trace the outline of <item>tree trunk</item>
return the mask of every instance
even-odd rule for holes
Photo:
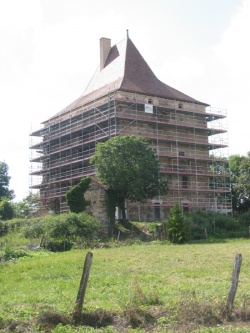
[[[123,198],[119,198],[118,201],[118,207],[120,207],[122,216],[122,221],[125,222],[127,218],[126,217],[125,201],[125,199]]]

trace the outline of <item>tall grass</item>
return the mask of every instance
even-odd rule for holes
[[[230,287],[234,259],[235,253],[241,253],[243,257],[240,279],[235,301],[235,307],[248,307],[250,300],[250,281],[249,277],[250,257],[250,243],[247,239],[221,243],[177,245],[173,245],[161,243],[149,243],[140,245],[124,246],[113,248],[93,249],[93,262],[88,286],[85,299],[84,312],[99,311],[121,311],[134,305],[143,307],[160,305],[166,309],[173,308],[178,310],[183,302],[187,304],[191,299],[193,304],[217,305],[224,304]],[[3,318],[32,318],[39,315],[43,311],[55,311],[70,314],[73,310],[87,250],[73,250],[65,253],[33,252],[33,257],[26,257],[7,263],[2,263],[0,269],[0,313]]]

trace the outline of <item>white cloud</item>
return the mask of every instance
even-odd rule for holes
[[[228,110],[229,136],[230,154],[246,154],[250,149],[249,141],[247,140],[249,133],[249,119],[250,121],[248,106],[250,83],[250,26],[250,0],[245,0],[242,6],[234,16],[231,21],[229,27],[224,31],[219,44],[215,46],[214,51],[217,74],[217,81],[216,86],[220,86],[220,97],[224,104]]]

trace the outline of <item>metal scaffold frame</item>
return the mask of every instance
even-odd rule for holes
[[[119,91],[67,112],[67,114],[63,113],[45,122],[43,128],[30,134],[37,142],[30,144],[33,155],[31,159],[32,164],[36,164],[37,168],[32,168],[31,177],[38,177],[38,183],[32,183],[31,188],[39,189],[42,206],[46,209],[51,209],[60,212],[67,210],[65,195],[69,188],[78,183],[81,178],[95,175],[95,167],[89,164],[90,157],[94,154],[96,143],[105,141],[111,137],[118,135],[135,135],[147,138],[159,159],[161,172],[167,175],[168,179],[169,192],[167,196],[155,199],[142,206],[137,203],[129,203],[128,208],[130,214],[137,214],[139,221],[141,217],[142,211],[154,207],[160,207],[161,212],[179,202],[183,208],[202,208],[208,211],[215,210],[227,213],[231,211],[231,203],[227,159],[225,152],[227,145],[225,141],[226,126],[222,125],[227,113],[223,110],[205,109],[204,105],[182,102]],[[150,218],[152,214],[144,214],[144,220],[146,215]]]

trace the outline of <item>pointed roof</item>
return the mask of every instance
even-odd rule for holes
[[[52,118],[78,107],[107,94],[118,90],[170,99],[180,101],[201,104],[207,106],[208,104],[199,101],[167,85],[158,79],[139,52],[129,37],[127,38],[110,48],[106,61],[102,70],[98,67],[96,71],[83,94],[77,99]]]

